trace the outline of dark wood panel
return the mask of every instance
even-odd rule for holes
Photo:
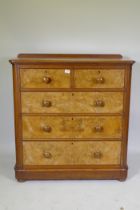
[[[21,139],[22,135],[22,120],[20,115],[21,111],[21,103],[20,94],[20,90],[19,88],[20,84],[19,69],[17,65],[14,65],[13,68],[13,86],[14,102],[14,114],[15,130],[15,135],[16,157],[16,167],[21,169],[23,165],[23,152],[22,143],[20,139]]]
[[[130,107],[130,103],[131,87],[131,76],[132,70],[130,66],[128,66],[126,70],[126,76],[125,83],[127,84],[127,88],[128,87],[126,92],[124,96],[124,100],[125,114],[123,120],[124,121],[123,124],[124,129],[123,136],[124,141],[122,142],[122,146],[121,163],[122,167],[127,167],[127,155],[128,139],[129,123],[129,117]]]
[[[22,53],[24,54],[18,54],[18,56],[16,57],[21,58],[98,58],[102,59],[100,58],[115,59],[121,59],[122,57],[122,55],[118,54],[26,54]]]
[[[66,180],[64,179],[74,180],[79,179],[77,180],[86,179],[88,180],[92,179],[103,180],[101,179],[113,180],[117,179],[115,180],[123,181],[126,179],[127,175],[127,168],[122,169],[118,169],[110,168],[112,169],[107,169],[101,168],[103,169],[57,169],[37,170],[29,169],[17,170],[16,168],[16,179],[21,182],[27,180],[46,180],[44,179],[51,180]]]

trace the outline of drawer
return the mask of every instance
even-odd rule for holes
[[[99,117],[91,116],[92,117],[84,116],[76,116],[72,117],[64,116],[24,116],[22,117],[23,135],[23,139],[27,140],[30,139],[44,139],[44,140],[52,138],[57,138],[61,139],[66,138],[121,138],[122,134],[122,117],[118,116],[108,116],[104,117],[98,116]]]
[[[123,92],[72,92],[74,93],[68,92],[22,92],[21,94],[22,106],[22,112],[25,113],[122,113],[123,109]]]
[[[60,69],[20,69],[21,87],[22,88],[68,88],[70,87],[70,70]],[[68,71],[69,73],[67,73]]]
[[[102,142],[82,141],[75,142],[69,141],[65,142],[23,142],[23,164],[26,165],[80,165],[84,164],[87,165],[91,165],[120,164],[121,142],[110,142],[106,141]]]
[[[74,74],[75,82],[75,87],[78,88],[123,88],[124,86],[124,70],[115,70],[117,69],[111,70],[105,70],[87,69],[76,69]]]

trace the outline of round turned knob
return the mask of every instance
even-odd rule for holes
[[[94,104],[94,106],[99,107],[104,107],[105,106],[105,102],[102,100],[96,100]]]
[[[52,128],[49,126],[44,126],[43,129],[43,131],[47,132],[51,132]]]
[[[105,83],[105,79],[103,77],[100,77],[96,78],[95,82],[96,80],[96,83],[101,84]]]
[[[52,156],[53,155],[49,152],[45,151],[43,154],[44,157],[50,159]]]
[[[93,157],[96,159],[101,159],[103,155],[100,151],[97,151],[93,153]]]
[[[51,107],[52,104],[51,101],[45,100],[43,100],[42,105],[44,107]]]
[[[103,126],[98,125],[94,127],[94,131],[97,132],[102,132],[103,130]]]
[[[43,82],[47,83],[48,84],[53,80],[49,77],[45,76],[43,78]]]

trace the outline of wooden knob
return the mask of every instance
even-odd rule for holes
[[[105,106],[105,102],[102,100],[96,100],[94,104],[94,106],[99,107],[104,107]]]
[[[97,84],[101,84],[105,83],[105,79],[103,77],[99,77],[95,79],[95,80]]]
[[[49,77],[45,76],[43,78],[43,82],[47,83],[48,84],[53,80]]]
[[[97,132],[102,132],[103,130],[103,126],[98,125],[94,127],[94,131]]]
[[[44,126],[43,129],[43,131],[47,132],[51,132],[52,128],[49,126]]]
[[[51,107],[52,105],[51,101],[45,100],[43,100],[42,105],[44,107]]]
[[[101,159],[103,155],[100,151],[97,151],[93,153],[93,157],[96,159]]]
[[[44,157],[50,159],[52,156],[53,155],[49,152],[45,151],[43,154]]]

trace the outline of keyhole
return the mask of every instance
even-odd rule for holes
[[[102,73],[100,72],[102,71],[98,70],[98,74]]]

